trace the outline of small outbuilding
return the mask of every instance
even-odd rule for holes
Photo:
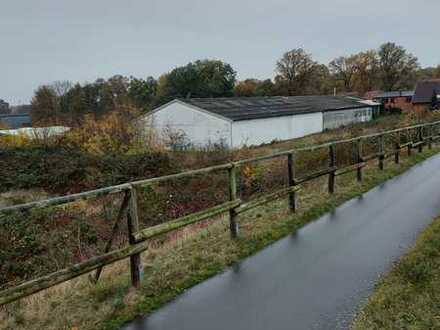
[[[409,112],[413,110],[412,99],[414,95],[414,91],[406,90],[408,91],[397,91],[381,92],[373,96],[373,101],[378,102],[382,104],[384,110],[389,112],[398,111],[405,112]]]
[[[1,124],[11,129],[15,129],[24,127],[28,127],[32,125],[31,117],[28,113],[24,113],[22,114],[0,114],[0,124]]]
[[[423,80],[418,82],[416,88],[412,101],[413,104],[416,109],[427,109],[425,110],[438,109],[440,106],[440,79],[433,79],[429,80]]]
[[[253,145],[258,145],[278,140],[286,140],[320,132],[326,129],[331,129],[356,123],[370,121],[373,117],[373,113],[381,104],[356,98],[343,96],[293,96],[291,97],[208,98],[176,99],[152,111],[141,118],[141,124],[152,128],[160,139],[169,140],[170,135],[184,137],[184,144],[196,147],[203,147],[211,145],[220,145],[230,148],[236,148]]]

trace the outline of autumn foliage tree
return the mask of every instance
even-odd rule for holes
[[[343,85],[345,91],[350,92],[353,90],[354,84],[354,79],[356,74],[358,70],[357,55],[352,55],[350,56],[341,56],[336,58],[329,63],[329,69],[335,80],[341,81]]]
[[[364,95],[366,92],[371,91],[376,89],[380,89],[379,70],[377,54],[376,50],[368,50],[370,51],[361,52],[355,55],[356,67],[356,71],[353,84],[354,84],[353,89],[355,91],[360,95]]]
[[[435,67],[431,67],[421,68],[421,69],[417,71],[417,80],[436,79],[440,79],[440,65],[439,65]]]
[[[199,97],[224,97],[237,96],[242,97],[263,96],[314,95],[338,93],[351,93],[363,96],[366,92],[376,90],[390,90],[414,88],[417,79],[440,77],[440,66],[431,68],[420,69],[417,58],[401,46],[391,43],[385,43],[377,49],[372,49],[346,56],[339,56],[330,61],[328,65],[321,64],[314,60],[311,54],[301,48],[295,48],[284,53],[276,63],[274,79],[261,80],[251,78],[236,82],[236,72],[231,65],[220,60],[207,59],[194,61],[163,74],[156,79],[150,76],[146,78],[128,77],[116,75],[107,79],[100,78],[91,83],[56,82],[50,85],[40,86],[35,92],[32,102],[32,117],[36,125],[55,125],[80,126],[86,117],[97,120],[123,105],[130,105],[146,112],[176,98]]]
[[[287,95],[295,95],[306,94],[307,90],[316,71],[318,63],[313,60],[311,54],[308,53],[301,48],[296,48],[284,53],[282,57],[276,62],[276,71],[277,75],[275,78],[276,83],[278,83]]]
[[[152,146],[145,142],[135,120],[140,113],[140,109],[127,105],[121,105],[105,115],[97,119],[90,115],[86,116],[83,121],[81,126],[74,128],[63,137],[63,144],[71,148],[76,149],[95,154],[121,154],[143,150]]]
[[[234,95],[240,97],[246,97],[255,96],[255,92],[257,84],[257,80],[255,79],[246,79],[246,80],[238,82],[235,87],[234,90]]]
[[[375,90],[383,90],[387,91],[401,89],[414,88],[417,78],[417,73],[420,69],[417,58],[408,52],[401,46],[391,43],[385,43],[376,50],[373,49],[357,53],[347,57],[342,56],[337,58],[330,62],[329,67],[333,77],[337,81],[343,82],[341,89],[346,92],[354,91],[361,95],[368,91]]]
[[[379,69],[380,78],[382,83],[382,88],[387,91],[398,89],[413,87],[411,82],[413,81],[417,69],[419,69],[418,59],[414,56],[406,51],[402,46],[399,46],[394,43],[386,43],[380,46],[378,53]]]
[[[56,82],[50,85],[40,86],[35,93],[32,102],[32,108],[31,113],[34,123],[41,126],[60,125],[73,126],[80,126],[86,117],[92,117],[97,120],[108,113],[112,112],[124,105],[128,105],[148,111],[153,108],[156,91],[157,82],[151,77],[145,79],[116,75],[106,80],[101,78],[92,83],[81,84],[77,83],[73,85],[68,82]]]
[[[237,83],[234,89],[234,95],[240,97],[270,96],[276,95],[276,89],[274,83],[269,79],[265,80],[251,79],[247,79]]]
[[[57,108],[58,110],[57,101],[57,97],[54,89],[49,86],[45,85],[46,86],[40,86],[36,91],[31,103],[32,107],[31,117],[34,125],[41,126],[48,126],[53,125],[57,123]]]

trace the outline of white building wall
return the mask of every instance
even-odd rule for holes
[[[335,111],[330,111],[324,112],[323,117],[323,123],[324,129],[333,129],[338,128],[342,126],[346,126],[355,123],[366,122],[372,120],[373,116],[373,112],[371,107],[364,107],[366,108],[351,109]]]
[[[179,102],[175,102],[169,104],[147,116],[144,120],[144,125],[153,127],[155,133],[161,140],[166,141],[169,139],[169,132],[173,133],[184,134],[186,143],[196,147],[206,146],[210,144],[223,144],[230,148],[231,140],[231,122],[227,120],[193,108]]]
[[[275,140],[286,140],[301,137],[310,134],[320,132],[323,130],[323,121],[322,112],[317,113],[303,114],[297,115],[240,121],[232,122],[232,148],[238,148],[247,145],[259,145],[263,143],[269,143]]]
[[[142,119],[142,125],[153,128],[156,135],[159,139],[167,141],[170,132],[185,135],[185,144],[197,147],[204,147],[210,145],[219,144],[234,148],[269,143],[275,140],[286,140],[300,137],[315,133],[321,132],[325,129],[332,129],[358,122],[364,122],[372,119],[372,111],[371,107],[338,111],[332,111],[268,118],[239,121],[233,122],[227,119],[186,104],[176,101],[162,107]]]

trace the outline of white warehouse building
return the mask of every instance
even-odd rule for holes
[[[352,97],[336,96],[294,96],[290,97],[257,97],[235,98],[205,98],[177,99],[170,102],[141,117],[141,123],[154,129],[155,134],[161,139],[167,140],[171,134],[184,137],[186,146],[203,147],[209,145],[221,145],[232,148],[269,143],[276,140],[287,140],[355,123],[370,121],[373,117],[373,113],[380,104]]]

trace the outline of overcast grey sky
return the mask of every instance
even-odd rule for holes
[[[150,75],[157,76],[175,67],[196,59],[217,58],[228,62],[237,70],[239,78],[273,78],[275,62],[286,51],[293,48],[302,47],[311,52],[316,60],[325,63],[337,56],[377,47],[383,42],[393,41],[402,45],[417,56],[423,66],[439,64],[440,44],[438,40],[438,16],[440,9],[440,0],[249,0],[173,0],[0,0],[0,97],[11,103],[28,102],[34,91],[39,85],[57,80],[93,81],[98,77],[108,77],[115,74],[132,75],[142,77]]]

